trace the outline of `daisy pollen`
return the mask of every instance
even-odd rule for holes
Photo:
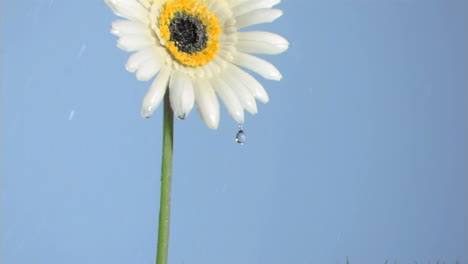
[[[143,100],[141,115],[148,119],[159,106],[167,89],[170,89],[170,104],[176,116],[183,120],[189,114],[195,104],[203,121],[210,129],[217,129],[219,122],[219,105],[216,93],[223,102],[229,114],[241,125],[244,121],[244,109],[253,114],[257,113],[256,99],[264,103],[268,103],[269,97],[262,85],[252,76],[239,67],[246,68],[268,79],[279,81],[283,76],[271,63],[250,54],[266,54],[273,55],[281,53],[288,49],[289,44],[287,40],[277,34],[260,31],[241,32],[237,30],[256,24],[272,22],[282,15],[282,10],[272,8],[282,0],[104,0],[115,14],[126,19],[113,22],[111,32],[119,37],[118,47],[124,51],[133,52],[126,64],[126,69],[131,72],[135,72],[138,80],[147,81],[156,76]]]

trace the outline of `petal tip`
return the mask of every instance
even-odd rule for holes
[[[153,114],[155,110],[155,109],[151,107],[147,107],[143,106],[141,110],[141,116],[146,119],[150,118]]]
[[[282,75],[279,71],[275,72],[273,74],[273,72],[268,76],[264,76],[268,79],[275,81],[281,81],[283,76]]]
[[[137,69],[137,68],[131,66],[127,64],[126,63],[125,67],[128,72],[134,73]]]
[[[216,130],[218,129],[218,123],[214,124],[206,124],[209,129]]]
[[[201,115],[202,119],[207,126],[209,128],[213,130],[217,130],[219,125],[219,115],[215,114],[216,113],[212,113],[207,116],[205,116]]]

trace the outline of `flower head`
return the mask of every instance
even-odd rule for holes
[[[249,54],[279,54],[288,48],[288,41],[277,34],[261,31],[241,32],[237,30],[256,24],[271,22],[282,15],[282,11],[271,8],[281,0],[104,0],[115,14],[127,19],[113,22],[111,32],[119,37],[118,47],[129,52],[134,52],[129,58],[126,65],[128,71],[135,72],[138,80],[147,81],[157,75],[144,98],[141,112],[144,117],[150,117],[159,105],[167,89],[170,88],[170,103],[175,114],[182,120],[188,115],[195,103],[202,118],[208,127],[217,129],[219,121],[219,105],[216,94],[220,97],[232,117],[239,123],[244,122],[244,109],[253,114],[257,113],[256,99],[264,103],[269,102],[268,94],[257,80],[238,66],[249,69],[270,80],[280,80],[282,76],[278,70],[269,62]]]

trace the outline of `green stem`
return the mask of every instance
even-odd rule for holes
[[[173,129],[174,115],[169,102],[169,90],[168,88],[164,98],[163,128],[163,146],[161,172],[161,191],[160,204],[159,221],[158,238],[157,251],[156,264],[167,264],[168,255],[169,239],[170,211],[170,199],[171,189],[172,167],[173,145]]]

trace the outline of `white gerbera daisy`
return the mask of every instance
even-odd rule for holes
[[[195,103],[203,120],[209,128],[217,129],[219,121],[219,106],[216,94],[221,98],[231,116],[241,125],[244,120],[244,109],[253,114],[257,113],[256,99],[264,103],[269,101],[268,95],[258,80],[237,66],[242,66],[255,72],[267,79],[279,81],[283,76],[271,63],[247,53],[266,54],[279,54],[288,48],[288,41],[277,34],[262,31],[238,32],[238,30],[255,24],[271,22],[282,15],[282,11],[271,8],[282,0],[104,0],[115,14],[127,19],[113,22],[111,32],[119,37],[118,47],[129,52],[134,52],[127,61],[126,67],[128,71],[135,72],[138,80],[147,81],[157,75],[144,98],[141,113],[146,118],[151,116],[160,103],[168,86],[170,90],[170,103],[175,115],[182,119],[187,116]]]

